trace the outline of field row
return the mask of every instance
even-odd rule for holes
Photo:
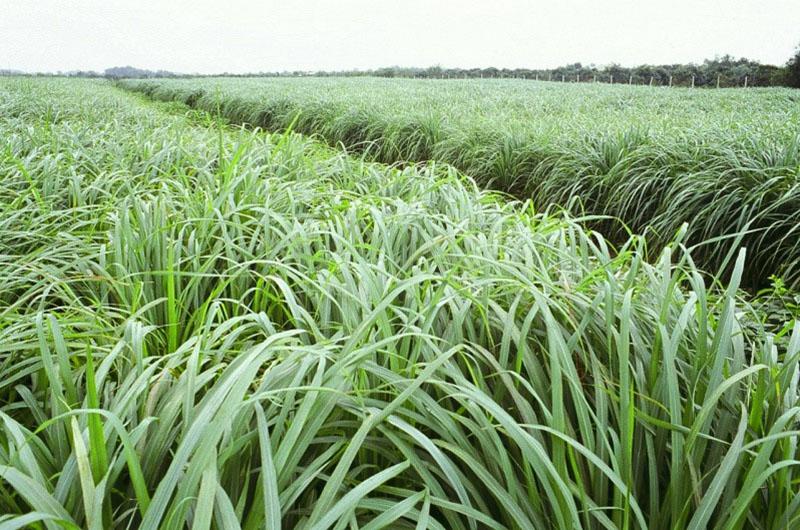
[[[705,243],[693,253],[701,265],[716,272],[739,242],[750,250],[743,277],[750,287],[763,286],[774,273],[783,276],[789,284],[800,285],[800,98],[790,89],[726,90],[658,90],[645,87],[569,85],[515,81],[437,81],[386,79],[204,79],[123,81],[121,85],[162,100],[177,100],[232,121],[276,131],[287,129],[317,135],[332,145],[343,145],[350,150],[369,151],[372,159],[387,163],[433,160],[444,161],[471,175],[480,185],[531,199],[540,211],[555,205],[591,215],[609,216],[593,225],[614,241],[624,241],[630,233],[647,233],[654,256],[688,223],[688,244]]]
[[[0,523],[14,529],[38,521],[46,528],[236,529],[277,528],[327,529],[626,528],[792,528],[800,519],[797,491],[800,331],[774,338],[761,327],[759,315],[736,295],[743,264],[740,258],[728,288],[708,281],[677,244],[648,265],[642,240],[633,237],[612,252],[603,238],[561,215],[546,215],[479,189],[474,182],[445,166],[393,168],[349,157],[296,134],[273,135],[215,126],[213,117],[149,103],[103,83],[68,80],[5,80],[0,83],[0,131],[7,145],[0,155],[0,509]]]

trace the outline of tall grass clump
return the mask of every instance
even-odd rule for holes
[[[7,80],[0,84],[0,129],[7,141],[0,162],[0,398],[0,528],[141,528],[145,529],[362,528],[500,529],[557,528],[794,528],[800,520],[800,498],[797,494],[800,329],[789,321],[778,335],[768,333],[738,290],[747,257],[739,255],[725,285],[696,267],[680,233],[651,266],[639,237],[614,246],[565,215],[535,213],[530,203],[501,200],[451,168],[434,164],[392,168],[339,154],[297,134],[272,135],[224,126],[212,118],[143,102],[106,84],[72,80]]]
[[[593,226],[618,243],[632,233],[646,233],[650,246],[658,251],[668,245],[684,223],[690,223],[687,242],[704,245],[693,254],[700,265],[714,271],[723,265],[731,242],[739,237],[750,253],[741,279],[749,289],[765,285],[771,275],[781,275],[788,284],[800,288],[800,105],[790,89],[720,90],[716,91],[580,84],[541,83],[516,80],[459,80],[449,81],[357,78],[251,79],[127,80],[121,85],[161,100],[177,100],[209,112],[220,113],[232,122],[279,131],[291,126],[294,131],[317,135],[331,144],[366,152],[375,160],[387,163],[435,160],[449,163],[473,177],[480,185],[529,199],[541,210],[549,205],[574,206],[575,212],[607,216],[610,220]]]

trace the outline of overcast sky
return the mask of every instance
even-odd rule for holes
[[[800,39],[800,0],[484,0],[281,0],[0,0],[0,68],[45,71],[84,69],[101,70],[116,64],[193,73],[370,68],[388,65],[470,67],[551,67],[573,62],[632,65],[646,63],[698,62],[725,53],[783,65]]]

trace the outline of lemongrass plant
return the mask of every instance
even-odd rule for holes
[[[284,78],[248,79],[188,79],[126,80],[121,85],[162,100],[177,100],[233,121],[281,132],[290,126],[296,131],[317,135],[331,144],[368,152],[373,159],[387,163],[434,160],[446,162],[471,175],[479,184],[533,200],[536,207],[573,204],[576,212],[610,217],[593,225],[613,241],[625,241],[630,231],[647,234],[651,247],[658,250],[669,244],[682,225],[689,222],[688,245],[703,244],[692,254],[702,267],[716,271],[726,263],[727,251],[739,236],[750,252],[742,278],[749,289],[766,285],[771,274],[782,275],[791,286],[800,287],[800,105],[791,89],[718,90],[662,89],[625,85],[540,83],[520,80],[460,80],[454,81],[354,78]]]
[[[484,191],[449,166],[391,168],[337,153],[295,133],[272,135],[225,126],[217,119],[149,103],[102,83],[72,80],[4,80],[0,85],[0,127],[7,144],[0,157],[0,278],[0,528],[278,529],[679,528],[794,528],[800,521],[800,497],[797,492],[800,330],[781,343],[763,330],[737,288],[748,259],[740,253],[727,285],[696,267],[679,234],[654,264],[647,263],[644,240],[633,237],[617,247],[565,215],[537,213],[529,202],[513,202]]]

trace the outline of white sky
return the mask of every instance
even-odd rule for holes
[[[625,65],[698,61],[725,53],[783,65],[800,40],[800,0],[410,0],[222,0],[0,0],[0,67],[39,71],[95,69],[124,65],[192,73],[371,68],[392,65],[414,66],[513,67],[550,67],[573,62],[604,64],[615,62]]]

